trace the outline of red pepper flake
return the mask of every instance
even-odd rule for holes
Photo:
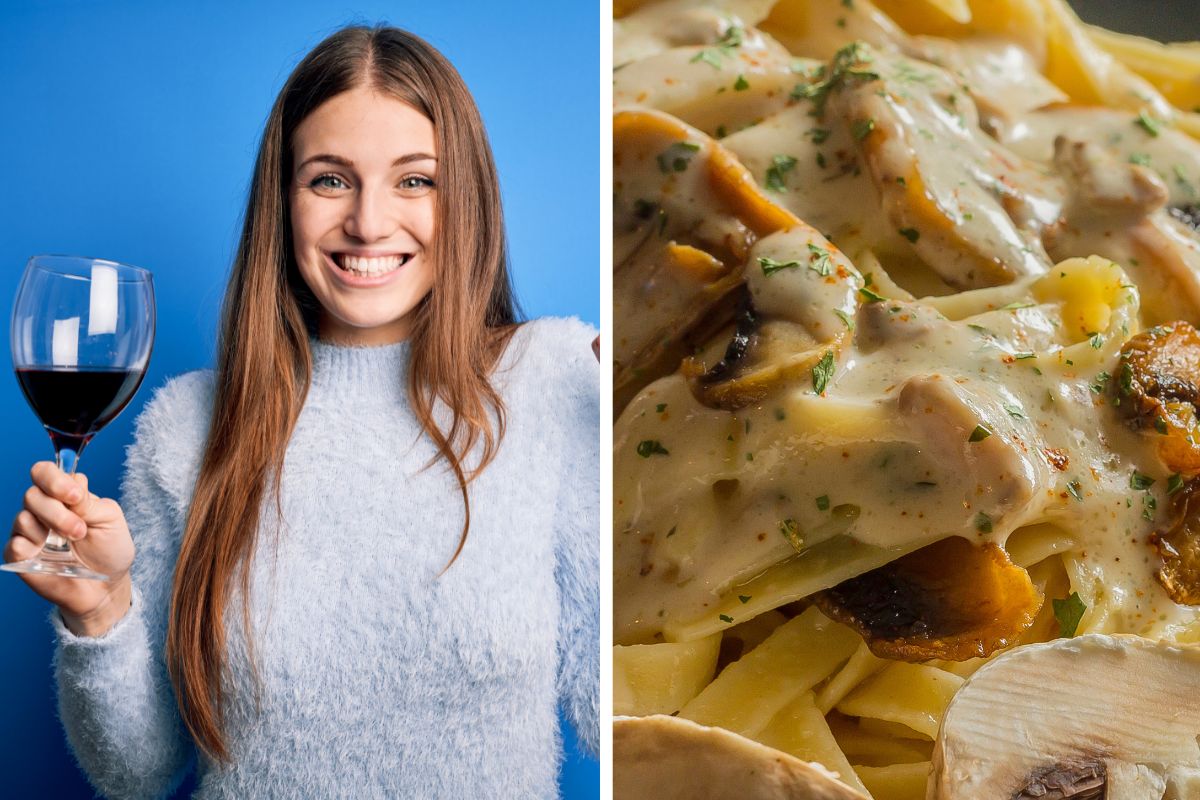
[[[1060,471],[1065,471],[1069,465],[1069,457],[1061,448],[1043,448],[1042,452],[1049,464],[1056,469]]]

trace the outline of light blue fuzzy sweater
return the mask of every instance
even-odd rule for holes
[[[261,684],[257,708],[241,616],[241,595],[235,594],[227,618],[229,667],[227,729],[234,762],[226,767],[199,760],[199,798],[554,798],[561,750],[556,714],[559,703],[594,753],[598,742],[598,367],[589,345],[595,331],[577,320],[543,319],[522,325],[500,362],[494,380],[507,406],[507,432],[494,462],[471,484],[471,529],[463,552],[444,576],[436,577],[454,552],[463,522],[461,495],[444,461],[422,470],[435,452],[404,399],[408,344],[356,349],[315,342],[313,383],[287,451],[282,477],[283,523],[265,502],[251,582],[252,635]],[[52,615],[60,639],[56,662],[61,717],[75,755],[97,789],[110,798],[158,798],[176,787],[195,751],[179,716],[163,658],[168,606],[179,542],[209,422],[213,373],[193,371],[161,387],[139,419],[122,488],[122,503],[136,546],[133,608],[107,635],[91,639],[74,636]]]

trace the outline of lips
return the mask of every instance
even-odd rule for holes
[[[330,253],[331,259],[340,270],[361,277],[378,277],[394,271],[409,262],[413,255],[409,253],[367,254],[355,254],[343,252]]]

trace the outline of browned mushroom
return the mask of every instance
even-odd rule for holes
[[[986,656],[1013,643],[1033,621],[1043,601],[1025,569],[1012,564],[1005,552],[993,542],[978,546],[960,537],[949,537],[813,596],[816,603],[825,614],[858,630],[876,656],[898,660],[919,661],[935,658],[957,661]]]
[[[1200,603],[1200,481],[1194,479],[1186,483],[1183,489],[1171,495],[1171,523],[1167,529],[1155,532],[1151,537],[1151,541],[1161,560],[1161,565],[1156,573],[1157,579],[1176,603],[1188,605]]]
[[[638,391],[656,378],[675,370],[681,359],[731,320],[738,306],[743,266],[752,243],[766,234],[799,224],[799,219],[767,198],[737,159],[703,133],[659,112],[625,111],[614,116],[614,311],[619,338],[614,342],[614,393],[617,413]]]
[[[1134,426],[1160,438],[1157,453],[1171,472],[1189,475],[1200,473],[1200,424],[1197,420],[1197,405],[1200,401],[1200,333],[1188,322],[1176,322],[1149,329],[1131,338],[1122,348],[1116,377],[1109,388],[1119,409]]]

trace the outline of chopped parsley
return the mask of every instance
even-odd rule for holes
[[[729,623],[733,623],[734,619],[730,616],[725,614],[719,614],[719,618],[722,622]]]
[[[716,69],[723,69],[723,59],[732,57],[734,49],[742,45],[744,38],[744,28],[734,25],[729,27],[718,41],[715,47],[705,48],[699,51],[689,62],[704,62]]]
[[[1149,154],[1145,153],[1134,153],[1129,156],[1129,163],[1142,166],[1149,166],[1151,158]]]
[[[901,228],[898,232],[911,243],[916,243],[918,240],[920,235],[918,230],[911,227]]]
[[[1179,473],[1169,476],[1167,486],[1167,495],[1170,496],[1184,488],[1185,483],[1182,477]]]
[[[1148,521],[1153,521],[1154,517],[1154,512],[1157,506],[1156,498],[1150,493],[1143,494],[1143,507],[1142,517]]]
[[[832,265],[830,252],[826,249],[808,242],[807,246],[810,253],[810,268],[817,272],[820,276],[828,276],[832,269]]]
[[[1101,333],[1095,333],[1090,336],[1090,344],[1093,349],[1101,349],[1104,343],[1104,339]]]
[[[636,446],[636,451],[639,456],[646,458],[656,454],[665,455],[669,455],[669,451],[657,440],[643,440]]]
[[[661,413],[665,411],[667,407],[667,403],[661,403],[656,405],[656,412]]]
[[[1091,391],[1096,394],[1102,394],[1104,391],[1111,376],[1107,371],[1102,371],[1097,374],[1090,386]]]
[[[1026,417],[1021,408],[1022,407],[1012,404],[1003,404],[1004,408],[1009,415],[1017,419],[1025,419]]]
[[[676,533],[677,527],[678,526],[672,526],[672,527],[668,532],[664,538],[668,538],[672,536]]]
[[[1132,474],[1130,480],[1130,487],[1135,490],[1146,490],[1156,482],[1154,478],[1139,472],[1135,470]]]
[[[852,132],[856,141],[862,141],[876,128],[876,121],[872,118],[868,118],[863,120],[856,120],[852,126]]]
[[[813,99],[815,114],[818,118],[823,115],[826,103],[831,91],[852,81],[866,82],[878,80],[880,76],[875,72],[857,68],[870,63],[871,59],[869,55],[862,51],[863,43],[856,41],[845,46],[837,51],[829,68],[822,66],[815,73],[816,83],[800,84],[793,89],[791,96],[794,100]]]
[[[853,318],[844,311],[840,309],[833,309],[834,313],[839,317],[849,330],[854,330],[855,326]]]
[[[798,268],[802,266],[800,261],[796,260],[786,261],[780,261],[767,257],[759,257],[758,261],[765,276],[769,276],[778,271],[789,268]]]
[[[753,596],[742,595],[738,595],[739,601],[743,604],[747,603]]]
[[[830,507],[830,500],[828,495],[823,495],[816,498],[815,501],[817,508],[822,511],[827,511]]]
[[[1073,592],[1067,599],[1056,599],[1052,600],[1053,611],[1060,627],[1060,638],[1070,638],[1074,636],[1085,612],[1087,607],[1082,601],[1077,592]]]
[[[1122,396],[1130,396],[1133,392],[1133,372],[1130,364],[1127,362],[1122,364],[1121,372],[1119,378],[1119,388]]]
[[[823,395],[830,379],[834,372],[834,355],[831,349],[825,353],[820,360],[812,369],[812,380],[815,393],[819,395]]]
[[[1150,116],[1145,111],[1141,111],[1135,121],[1135,123],[1144,129],[1150,136],[1155,137],[1159,136],[1163,123],[1160,121]]]
[[[811,139],[813,143],[819,145],[825,142],[831,134],[831,130],[820,128],[813,128],[808,131],[807,134]]]
[[[803,550],[804,544],[798,523],[791,518],[780,521],[780,532],[793,548],[798,552]]]
[[[793,156],[776,154],[772,158],[772,166],[768,168],[766,175],[766,188],[778,191],[787,191],[784,176],[796,166],[797,161]]]
[[[1157,432],[1161,435],[1168,435],[1169,431],[1166,419],[1162,416],[1156,416],[1154,423],[1154,426]]]
[[[700,145],[692,142],[676,142],[657,156],[657,162],[661,171],[668,174],[672,172],[681,172],[686,170],[690,161],[700,149]]]
[[[991,518],[984,512],[978,512],[974,520],[974,525],[977,531],[981,533],[991,533],[993,529]]]
[[[868,288],[865,286],[859,289],[859,294],[869,303],[881,302],[887,299]]]
[[[992,435],[992,431],[982,424],[978,424],[971,433],[968,438],[968,442],[975,443],[982,441]]]
[[[816,162],[819,168],[824,169],[826,166],[826,160],[824,154],[821,152],[816,152]]]
[[[748,89],[750,85],[743,75],[739,74],[737,79],[733,87],[735,91],[743,91]]]

